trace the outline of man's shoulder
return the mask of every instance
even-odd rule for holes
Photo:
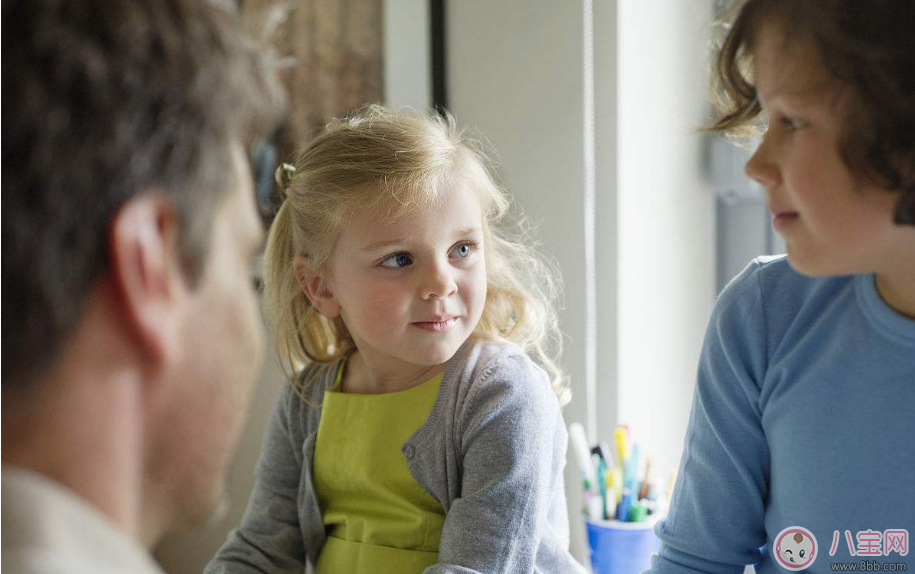
[[[63,552],[47,548],[9,548],[4,544],[0,570],[17,574],[57,574],[64,572],[71,574],[124,574],[125,570],[122,565],[114,565],[88,556],[84,553],[73,553]],[[133,574],[162,574],[161,570],[145,569],[147,570],[129,570]]]
[[[111,574],[129,571],[138,574],[163,574],[146,550],[117,527],[97,508],[64,485],[36,472],[4,465],[2,471],[2,571],[24,574],[48,574],[57,572]]]

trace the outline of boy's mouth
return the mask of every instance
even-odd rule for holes
[[[783,211],[773,211],[773,216],[772,225],[775,230],[779,230],[783,228],[798,219],[799,216],[797,212]]]

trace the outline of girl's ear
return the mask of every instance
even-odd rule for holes
[[[330,289],[323,275],[315,270],[305,257],[297,257],[294,263],[296,279],[299,285],[313,306],[324,316],[331,319],[337,317],[340,313],[340,305]]]

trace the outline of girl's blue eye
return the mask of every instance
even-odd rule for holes
[[[383,260],[380,265],[383,267],[392,268],[398,268],[405,267],[413,263],[408,254],[400,253],[390,256]]]
[[[468,243],[464,243],[455,247],[452,251],[452,257],[464,258],[468,258],[473,251],[473,246]]]

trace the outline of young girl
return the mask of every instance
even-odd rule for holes
[[[915,10],[908,0],[748,0],[741,8],[720,51],[716,74],[726,106],[714,130],[731,131],[761,118],[768,123],[760,145],[745,171],[763,186],[775,229],[786,241],[787,257],[757,259],[725,289],[718,300],[707,331],[678,484],[669,515],[656,529],[663,545],[653,563],[653,572],[741,572],[748,563],[762,573],[798,570],[829,572],[845,563],[869,570],[915,567],[915,552],[909,552],[909,533],[915,533],[915,448],[911,445],[915,434]]]
[[[208,567],[207,572],[302,572],[308,562],[319,573],[362,573],[583,572],[568,552],[568,524],[562,474],[567,440],[559,405],[567,392],[554,365],[543,352],[548,337],[559,337],[550,300],[554,282],[550,271],[524,243],[510,241],[495,225],[506,212],[508,201],[452,120],[372,107],[333,123],[302,152],[269,237],[265,265],[265,293],[285,364],[298,374],[280,400],[269,424],[254,489],[243,521]],[[531,350],[552,377],[527,356]]]

